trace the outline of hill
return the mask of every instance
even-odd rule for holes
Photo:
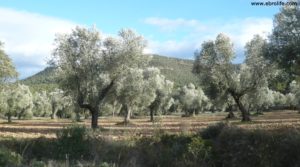
[[[162,73],[167,79],[172,81],[175,82],[175,87],[177,87],[182,86],[191,82],[197,84],[198,80],[197,77],[196,77],[192,74],[193,60],[189,60],[170,57],[168,57],[157,55],[153,55],[153,57],[149,64],[151,66],[152,66],[156,67],[160,69]],[[20,81],[22,83],[30,86],[33,91],[47,90],[50,91],[56,88],[57,86],[55,78],[55,69],[52,67],[48,67],[41,71],[36,74]]]
[[[153,55],[153,57],[151,61],[150,62],[150,66],[152,66],[156,67],[160,69],[163,75],[165,75],[167,79],[172,81],[175,82],[176,87],[185,85],[189,83],[193,83],[197,84],[198,80],[196,76],[191,72],[193,67],[193,60],[182,59],[170,57],[161,56],[157,55]]]

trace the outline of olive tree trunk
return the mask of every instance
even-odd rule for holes
[[[124,123],[127,124],[130,122],[131,111],[130,107],[126,105],[125,108],[125,112],[126,110],[125,116]]]
[[[91,123],[91,127],[94,129],[98,128],[98,122],[99,110],[97,109],[93,109],[95,110],[91,110],[91,114],[92,118]]]
[[[229,112],[226,118],[227,119],[229,119],[236,118],[233,112],[233,108],[232,105],[228,105],[228,112]]]
[[[154,120],[154,113],[153,109],[150,109],[150,121],[153,122]]]
[[[242,114],[242,122],[244,122],[251,121],[250,116],[249,110],[248,112],[245,107],[242,103],[241,100],[241,96],[237,96],[233,94],[232,95],[232,96],[237,105],[237,106],[241,112]]]
[[[249,112],[245,107],[241,101],[241,98],[243,94],[239,94],[233,91],[228,92],[230,93],[234,100],[237,106],[241,112],[242,114],[242,122],[244,122],[251,121],[250,117],[250,113]]]
[[[8,122],[9,123],[13,122],[12,121],[11,117],[11,113],[9,113],[7,114]]]

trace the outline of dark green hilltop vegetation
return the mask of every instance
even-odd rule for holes
[[[52,91],[56,88],[58,88],[55,77],[55,68],[51,67],[46,67],[45,69],[31,76],[20,81],[23,84],[30,86],[31,91],[34,92],[40,92],[44,90],[51,92]]]
[[[198,78],[194,76],[193,72],[192,74],[193,62],[195,61],[191,60],[183,59],[163,56],[157,55],[153,55],[153,56],[149,64],[151,66],[153,66],[159,68],[164,76],[169,80],[173,81],[175,83],[175,87],[180,87],[185,85],[189,83],[199,83]],[[58,87],[55,76],[55,68],[51,67],[47,67],[42,71],[41,71],[34,75],[24,79],[20,82],[29,86],[30,86],[31,90],[35,92],[35,91],[46,90],[51,91]]]
[[[164,76],[169,80],[173,81],[175,83],[175,87],[178,87],[183,86],[189,83],[198,83],[199,81],[198,79],[192,72],[193,65],[194,61],[192,60],[168,57],[156,55],[152,55],[154,56],[150,62],[150,66],[153,66],[159,68]]]

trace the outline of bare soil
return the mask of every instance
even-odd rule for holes
[[[124,119],[120,117],[100,117],[99,122],[101,129],[100,135],[109,138],[116,140],[131,137],[151,136],[157,133],[194,133],[212,124],[222,121],[227,121],[234,125],[248,129],[264,129],[271,130],[281,128],[300,128],[300,114],[296,111],[276,111],[272,112],[266,112],[262,115],[251,117],[253,121],[248,123],[244,123],[240,122],[240,117],[232,120],[225,120],[227,113],[206,113],[193,117],[167,116],[163,116],[153,123],[149,121],[149,117],[141,117],[132,119],[129,125],[120,124]],[[43,118],[35,118],[31,120],[13,120],[13,123],[9,124],[4,120],[0,120],[0,137],[29,138],[36,138],[41,137],[52,138],[56,137],[56,132],[65,126],[73,124],[75,123],[70,120],[64,119],[58,119],[54,120]],[[85,120],[82,122],[77,123],[80,124],[90,127],[90,120]]]

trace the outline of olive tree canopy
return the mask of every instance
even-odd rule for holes
[[[112,89],[118,77],[122,76],[122,73],[130,68],[136,68],[144,65],[147,59],[142,53],[145,46],[145,41],[141,36],[136,34],[134,31],[125,29],[120,31],[117,37],[114,38],[110,37],[105,38],[94,28],[87,29],[87,28],[76,27],[70,34],[64,34],[57,36],[55,41],[56,45],[51,63],[52,63],[58,67],[58,72],[61,88],[67,93],[74,97],[81,108],[87,109],[91,112],[92,118],[92,127],[97,129],[98,123],[98,117],[102,101]]]
[[[250,121],[250,115],[242,101],[243,96],[262,87],[266,87],[268,78],[269,78],[272,66],[265,60],[263,56],[265,48],[266,41],[259,36],[255,36],[251,41],[247,43],[245,47],[246,51],[245,50],[246,59],[244,63],[240,65],[233,64],[232,61],[234,57],[233,45],[230,40],[227,36],[223,34],[219,34],[215,41],[208,41],[203,43],[200,52],[195,53],[196,58],[194,65],[193,72],[199,75],[201,79],[203,84],[215,90],[217,96],[222,96],[229,94],[234,100],[237,106],[242,114],[242,121]]]
[[[9,80],[10,79],[15,78],[19,75],[18,74],[15,69],[15,67],[11,60],[5,52],[4,52],[3,48],[3,44],[0,40],[0,84]]]

